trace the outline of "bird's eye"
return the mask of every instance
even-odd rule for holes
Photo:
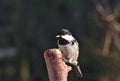
[[[70,43],[66,40],[61,38],[59,40],[59,44],[61,45],[65,45]]]
[[[74,45],[74,42],[72,42],[72,45]]]

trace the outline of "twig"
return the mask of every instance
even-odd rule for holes
[[[103,55],[107,56],[107,54],[109,54],[110,49],[109,49],[112,39],[111,34],[109,29],[107,29],[105,37],[104,47],[103,50]]]
[[[49,81],[67,81],[68,72],[72,69],[71,67],[66,65],[64,61],[62,59],[62,55],[60,51],[58,50],[60,49],[49,49],[45,51],[44,56],[47,68],[48,71]]]

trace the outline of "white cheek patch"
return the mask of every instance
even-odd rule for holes
[[[74,37],[71,35],[65,35],[61,36],[61,37],[70,42],[70,41],[74,40]]]

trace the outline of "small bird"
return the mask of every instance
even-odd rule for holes
[[[65,29],[61,29],[58,33],[57,37],[56,35],[57,41],[57,43],[59,48],[63,55],[63,59],[65,62],[70,64],[74,66],[77,76],[82,78],[83,77],[79,64],[78,66],[78,61],[77,61],[79,53],[79,45],[77,41],[72,35],[69,30]]]

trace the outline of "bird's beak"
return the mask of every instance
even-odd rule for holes
[[[61,35],[57,35],[56,38],[59,38],[60,36]]]

